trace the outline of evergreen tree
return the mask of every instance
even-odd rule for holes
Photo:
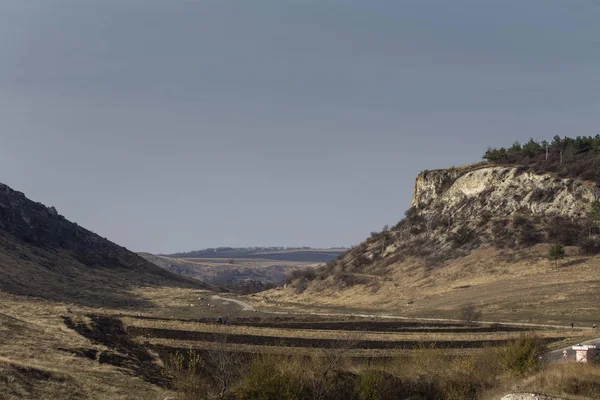
[[[522,150],[522,147],[519,141],[515,141],[512,146],[508,149],[508,153],[513,154],[520,154]]]
[[[564,246],[560,245],[561,244],[556,244],[551,247],[548,254],[548,259],[555,262],[555,267],[558,267],[558,261],[564,258],[565,258],[566,254],[565,251]]]
[[[522,146],[522,153],[526,155],[527,156],[532,157],[542,151],[542,148],[539,143],[535,142],[532,138],[526,144]]]

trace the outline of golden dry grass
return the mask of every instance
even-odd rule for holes
[[[106,350],[103,346],[92,343],[65,326],[61,316],[66,315],[83,319],[88,309],[68,306],[64,304],[40,300],[28,300],[24,298],[0,293],[0,399],[12,400],[75,399],[96,399],[100,400],[125,399],[162,399],[171,392],[146,383],[140,378],[128,375],[111,365],[101,364],[94,360],[76,356],[62,349],[85,348],[89,349]]]
[[[569,363],[563,363],[547,366],[538,373],[518,383],[519,389],[533,392],[550,394],[568,399],[600,399],[600,366],[593,364]]]
[[[419,259],[410,259],[390,267],[392,273],[384,277],[371,277],[378,281],[379,290],[373,290],[369,285],[357,285],[346,288],[335,286],[329,280],[315,281],[303,294],[297,294],[291,289],[270,291],[250,299],[259,307],[263,300],[270,309],[285,309],[296,312],[305,309],[315,311],[327,309],[371,313],[427,317],[455,318],[461,305],[472,302],[483,311],[485,321],[519,321],[541,323],[569,324],[572,319],[578,326],[600,323],[595,306],[600,300],[600,279],[596,273],[600,263],[600,257],[580,256],[574,248],[567,248],[568,257],[556,267],[547,259],[548,245],[539,245],[529,249],[516,251],[487,248],[474,251],[467,256],[450,261],[429,271]]]

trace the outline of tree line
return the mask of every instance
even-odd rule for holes
[[[567,159],[571,159],[579,155],[592,153],[592,155],[600,156],[600,134],[595,136],[578,136],[574,138],[555,136],[551,142],[545,141],[537,142],[533,138],[523,145],[518,141],[508,148],[503,147],[499,148],[490,147],[482,157],[488,161],[496,162],[501,161],[510,161],[512,157],[514,159],[524,157],[534,157],[539,154],[544,154],[547,161],[552,156],[558,156],[561,164]]]
[[[554,173],[563,178],[578,178],[583,180],[594,181],[600,186],[600,135],[592,136],[563,137],[557,136],[550,142],[544,140],[539,142],[531,139],[524,144],[516,142],[510,147],[493,148],[489,148],[482,157],[489,162],[497,164],[510,164],[517,165],[524,170],[528,170],[538,173]]]

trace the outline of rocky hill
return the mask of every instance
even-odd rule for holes
[[[566,246],[569,257],[577,257],[575,265],[597,266],[600,249],[599,221],[590,214],[600,192],[595,182],[548,172],[537,172],[523,165],[509,165],[486,162],[463,167],[421,172],[416,179],[412,206],[406,213],[406,217],[394,226],[372,233],[370,238],[342,255],[315,274],[311,272],[299,277],[284,290],[272,292],[275,300],[339,305],[353,301],[359,306],[396,307],[411,304],[419,297],[424,305],[429,298],[429,312],[435,303],[436,313],[448,305],[443,302],[454,298],[455,288],[468,288],[473,296],[475,286],[480,285],[480,296],[505,289],[492,286],[500,281],[509,286],[512,278],[527,276],[527,290],[535,290],[535,279],[549,276],[548,245],[557,244]],[[457,300],[480,299],[485,298],[464,296]],[[551,271],[556,278],[563,273]],[[581,274],[591,272],[582,267]]]
[[[587,216],[596,197],[594,183],[525,171],[519,167],[479,164],[466,167],[422,172],[416,179],[412,205],[405,218],[394,227],[372,235],[369,239],[327,267],[341,270],[350,269],[383,273],[393,263],[410,256],[420,256],[432,268],[448,259],[460,257],[475,249],[489,247],[517,249],[543,243],[559,243],[567,246],[578,245],[593,254],[600,249],[597,236],[589,234],[593,223]]]
[[[140,302],[128,293],[132,287],[158,285],[196,286],[201,284],[168,272],[152,264],[136,254],[69,221],[58,213],[56,209],[30,200],[22,193],[0,183],[0,291],[4,292],[88,305],[126,305]]]

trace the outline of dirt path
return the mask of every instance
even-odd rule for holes
[[[223,298],[223,297],[216,295],[212,295],[212,299],[216,300],[220,300],[235,303],[241,306],[243,311],[255,311],[254,307],[249,304],[239,300],[227,298]]]

